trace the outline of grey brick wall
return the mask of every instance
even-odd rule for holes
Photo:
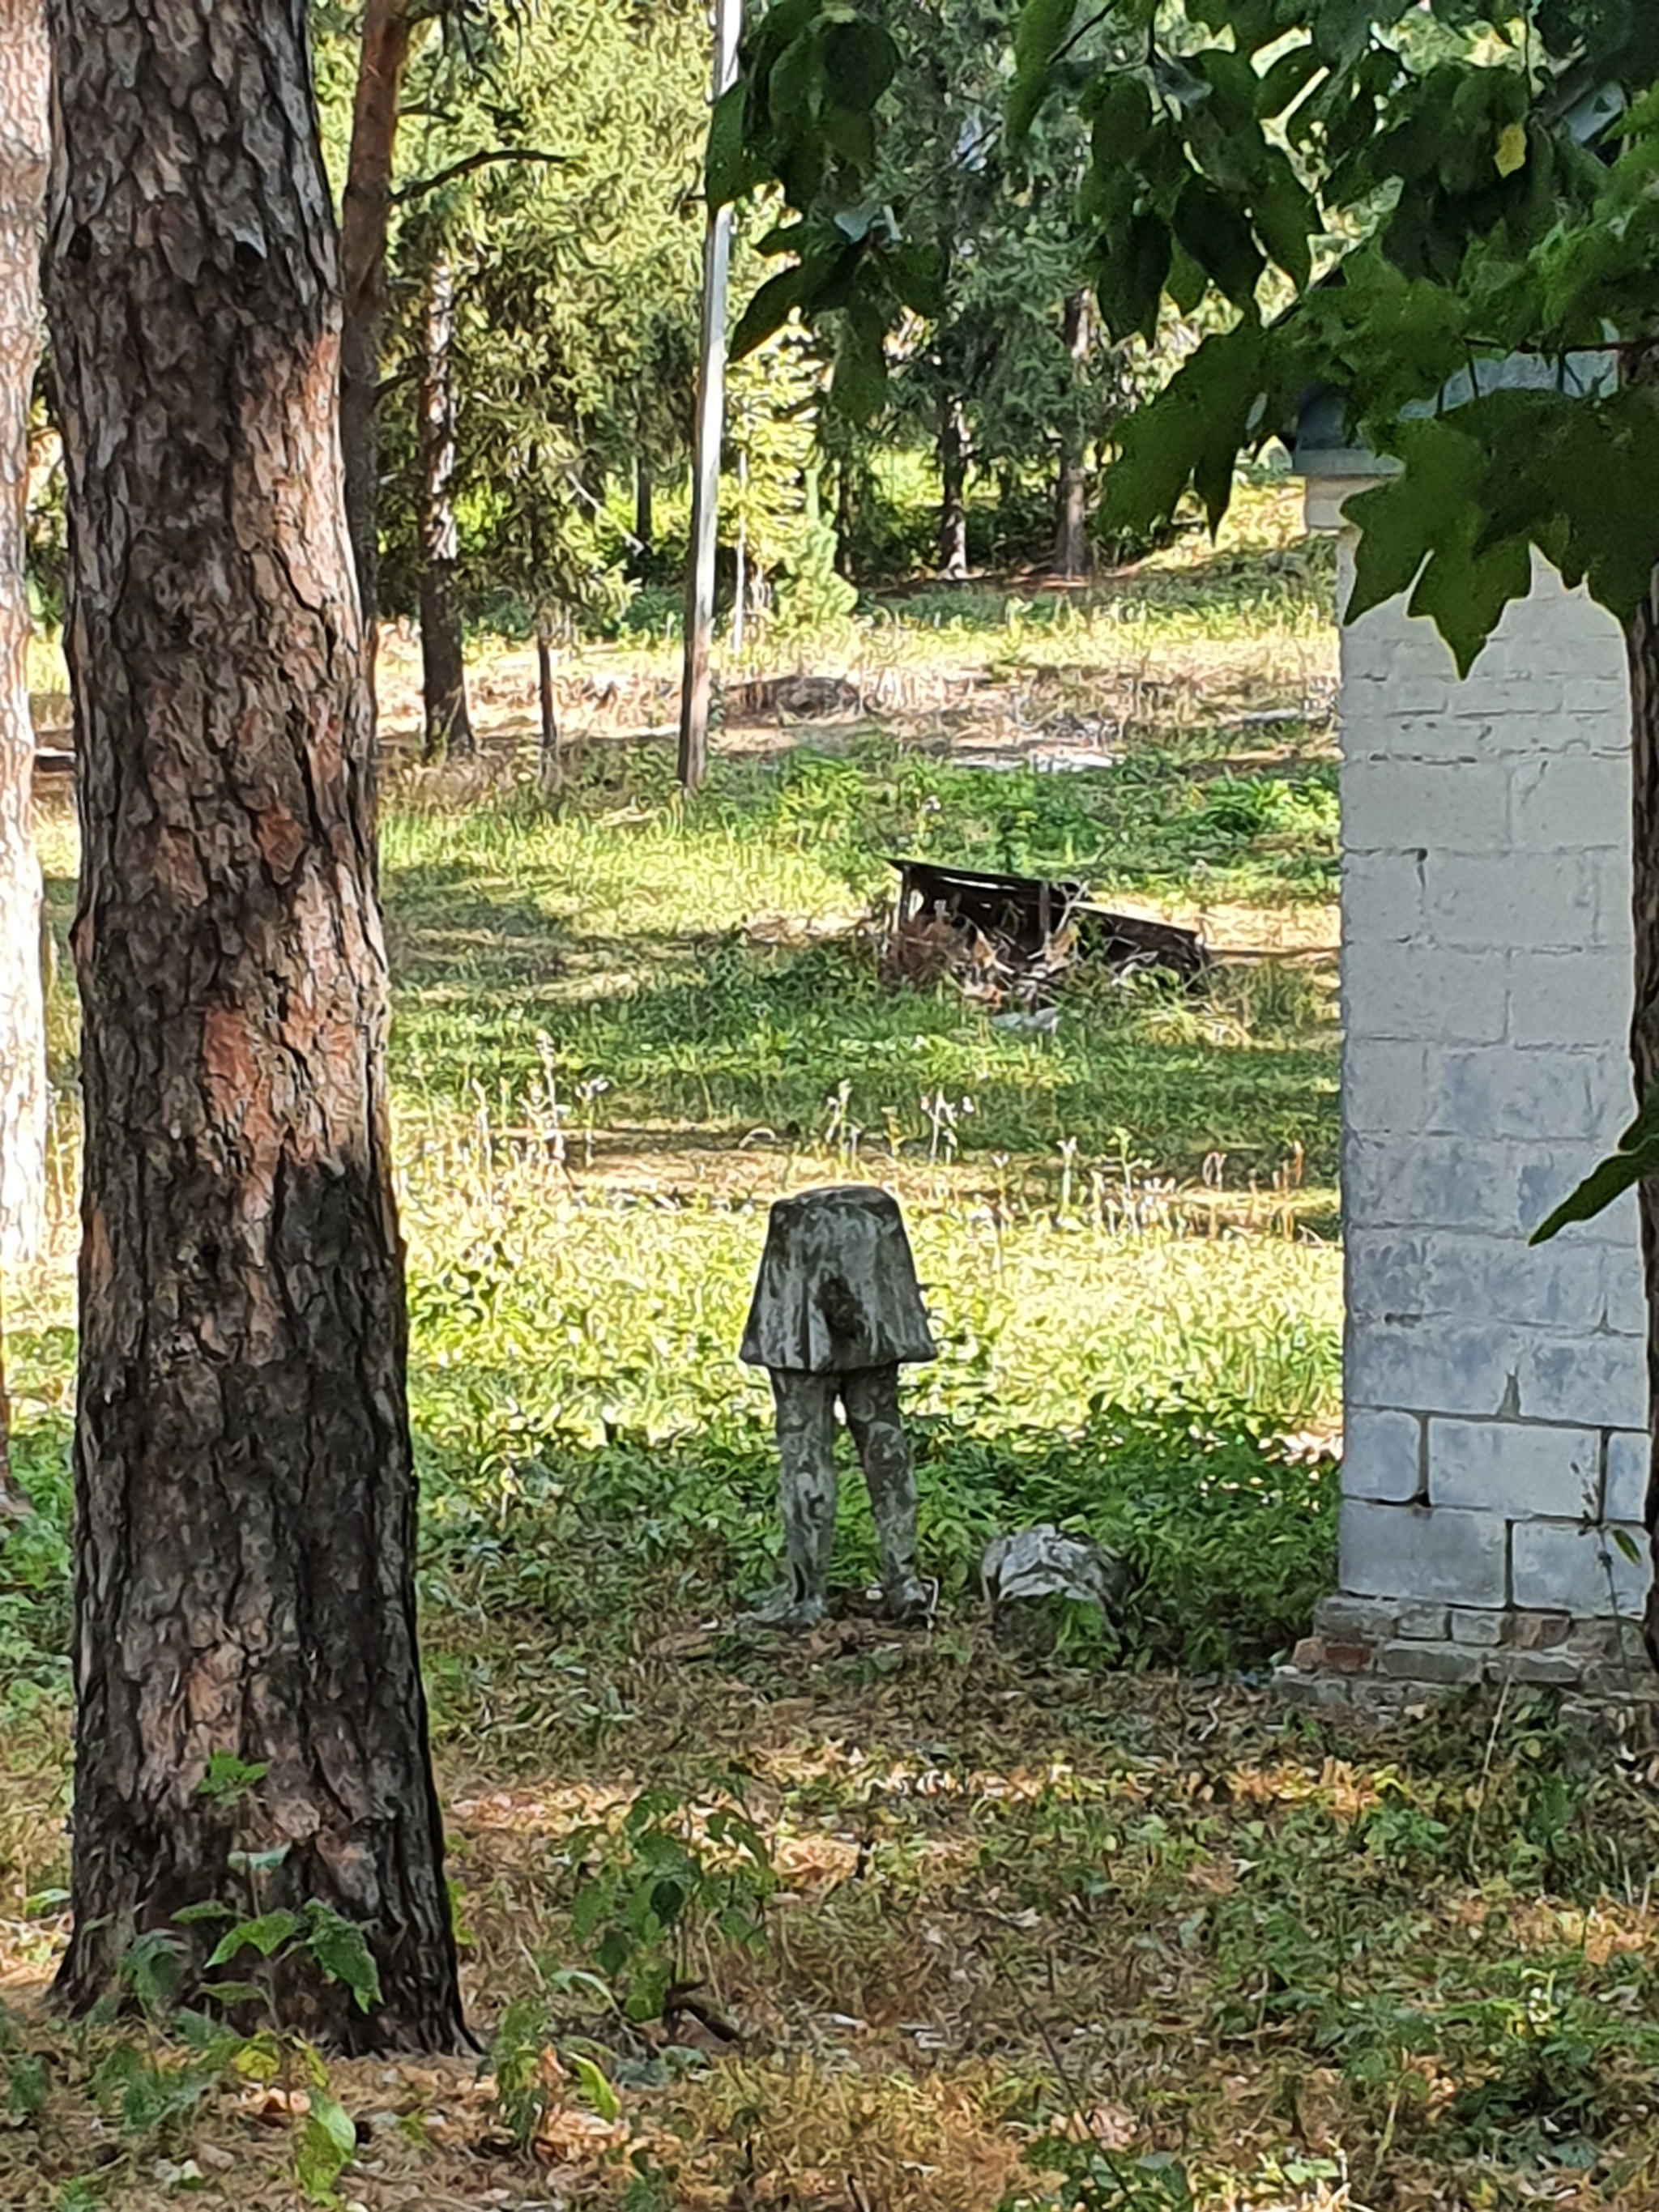
[[[1625,1040],[1630,1013],[1628,702],[1620,639],[1613,621],[1540,563],[1531,601],[1510,609],[1498,634],[1463,682],[1434,629],[1395,602],[1345,629],[1342,641],[1344,1187],[1347,1288],[1342,1591],[1355,1598],[1595,1620],[1638,1608],[1645,1579],[1613,1535],[1638,1522],[1646,1477],[1644,1314],[1634,1208],[1630,1201],[1535,1252],[1525,1242],[1540,1218],[1613,1144],[1633,1110]]]

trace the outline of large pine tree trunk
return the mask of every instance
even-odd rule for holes
[[[1631,1046],[1637,1097],[1644,1100],[1659,1079],[1659,578],[1657,574],[1647,600],[1627,627],[1626,645],[1632,708],[1632,879],[1635,986]],[[1659,1181],[1650,1178],[1640,1184],[1638,1196],[1649,1315],[1648,1364],[1650,1415],[1659,1407]],[[1650,1479],[1645,1518],[1656,1571],[1648,1597],[1644,1628],[1649,1654],[1659,1667],[1659,1465],[1657,1459]]]
[[[1054,574],[1067,580],[1082,577],[1087,571],[1086,489],[1083,438],[1068,427],[1063,433],[1057,474],[1054,548],[1052,565]],[[1079,374],[1088,356],[1090,340],[1088,299],[1085,294],[1073,294],[1064,302],[1061,339]]]
[[[430,759],[471,756],[476,749],[467,698],[457,568],[459,541],[452,493],[455,464],[455,410],[450,356],[453,318],[453,278],[447,258],[439,252],[428,271],[420,402],[419,608],[422,660],[426,756]]]
[[[150,0],[138,11],[48,0],[58,101],[46,275],[70,488],[70,626],[84,862],[74,939],[82,1005],[86,1133],[76,1474],[73,1934],[58,1986],[76,2008],[102,1996],[130,1940],[199,1900],[237,1895],[232,1851],[287,1847],[265,1889],[270,1906],[319,1899],[363,1925],[379,1967],[383,2002],[365,2020],[341,1991],[294,1967],[278,1990],[286,2023],[348,2046],[453,2046],[462,2025],[416,1645],[402,1255],[387,1157],[385,960],[376,899],[370,706],[345,525],[337,406],[339,341],[337,243],[317,137],[301,0]],[[198,1791],[214,1753],[266,1766],[262,1780],[228,1804]],[[213,1932],[190,1927],[186,1990]]]
[[[40,0],[0,0],[0,1267],[28,1257],[38,1249],[43,1227],[47,1089],[40,957],[41,879],[32,831],[32,783],[34,749],[27,686],[27,650],[30,635],[25,560],[29,405],[40,339],[38,274],[47,167],[48,55]]]
[[[343,457],[346,509],[371,669],[374,659],[378,599],[379,446],[377,416],[387,243],[392,204],[392,179],[402,82],[410,49],[416,10],[410,0],[365,0],[341,227],[341,259],[343,300],[340,382],[340,434]]]
[[[960,580],[967,575],[966,484],[968,441],[965,414],[960,400],[953,397],[942,403],[938,447],[941,488],[939,527],[939,574],[945,579]]]

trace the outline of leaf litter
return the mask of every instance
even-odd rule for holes
[[[757,1645],[717,1633],[706,1656],[686,1662],[671,1640],[691,1627],[659,1616],[616,1668],[611,1723],[575,1717],[556,1672],[547,1679],[539,1724],[501,1773],[483,1707],[452,1700],[441,1715],[441,1754],[476,2056],[331,2063],[326,2079],[358,2136],[337,2201],[366,2209],[568,2205],[840,2212],[985,2212],[1043,2206],[1140,2212],[1477,2212],[1507,2206],[1650,2208],[1659,2197],[1659,2044],[1651,2027],[1653,1791],[1642,1760],[1577,1771],[1547,1707],[1492,1719],[1452,1706],[1384,1734],[1285,1713],[1247,1686],[1079,1669],[960,1621],[927,1637]],[[17,2208],[292,2207],[302,2095],[225,2075],[149,2130],[123,2130],[95,2079],[119,2028],[69,2029],[49,2015],[45,1987],[62,1920],[49,1911],[9,1922],[3,1941],[11,2107],[0,2133],[0,2204]],[[582,1891],[602,1877],[620,1914],[635,1855],[662,1837],[684,1855],[690,1901],[661,1941],[672,1972],[658,2012],[636,2018],[576,1929]],[[530,2008],[528,2127],[507,2126],[496,2072],[508,2002]],[[479,1673],[527,1665],[526,1623],[491,1625],[469,1652]],[[41,1796],[33,1865],[53,1871],[55,1801]],[[754,1824],[763,1873],[723,1814]]]

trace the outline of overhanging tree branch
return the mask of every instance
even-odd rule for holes
[[[411,180],[390,195],[394,205],[405,204],[456,181],[485,166],[501,161],[515,161],[568,167],[574,157],[562,154],[532,149],[501,148],[483,149],[451,164],[428,178]]]

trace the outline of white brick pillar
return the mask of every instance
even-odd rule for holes
[[[1647,1573],[1627,1559],[1612,1531],[1626,1528],[1638,1541],[1646,1459],[1645,1319],[1633,1200],[1534,1251],[1526,1239],[1545,1214],[1612,1146],[1633,1112],[1626,1039],[1631,1008],[1628,701],[1621,638],[1613,619],[1540,562],[1531,599],[1514,606],[1464,681],[1434,628],[1394,602],[1343,628],[1341,644],[1343,877],[1343,1206],[1346,1256],[1346,1429],[1339,1598],[1322,1626],[1340,1668],[1387,1678],[1460,1681],[1505,1668],[1539,1681],[1577,1680],[1620,1642],[1613,1618],[1638,1610]],[[1310,520],[1330,524],[1351,483],[1310,486]],[[1339,607],[1352,580],[1352,532],[1342,532]]]

